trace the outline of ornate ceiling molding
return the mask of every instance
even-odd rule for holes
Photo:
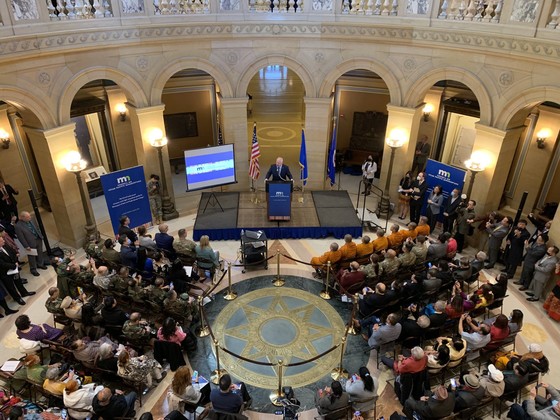
[[[37,52],[52,54],[77,50],[113,47],[159,41],[163,39],[167,42],[184,42],[184,37],[196,37],[202,39],[219,39],[230,40],[235,37],[266,36],[272,37],[291,36],[315,38],[325,40],[345,39],[358,41],[362,43],[369,41],[376,43],[397,44],[406,40],[406,45],[437,47],[456,50],[469,50],[486,54],[490,53],[506,56],[523,56],[533,60],[538,57],[539,60],[546,59],[556,63],[560,56],[560,42],[530,38],[512,37],[490,33],[458,32],[451,28],[441,28],[417,29],[341,23],[306,23],[203,23],[160,26],[155,25],[144,27],[103,30],[97,29],[85,29],[81,31],[49,33],[11,37],[0,41],[0,56],[3,60],[20,59],[25,55],[36,56]],[[476,31],[476,24],[471,27]]]

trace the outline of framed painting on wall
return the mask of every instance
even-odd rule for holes
[[[198,129],[196,112],[185,112],[187,113],[170,114],[164,115],[164,121],[166,134],[169,139],[177,139],[191,137],[198,137]]]

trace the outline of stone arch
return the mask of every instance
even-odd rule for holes
[[[159,71],[157,76],[153,83],[149,93],[151,105],[156,105],[161,103],[163,90],[168,80],[176,73],[182,70],[191,68],[204,71],[214,78],[218,84],[223,97],[231,97],[233,93],[230,81],[224,72],[217,67],[217,65],[207,60],[199,58],[181,58],[169,63]]]
[[[327,97],[331,94],[332,88],[338,79],[347,72],[354,70],[363,69],[371,71],[380,76],[387,86],[390,94],[390,102],[396,105],[401,103],[401,89],[398,81],[393,72],[383,64],[370,58],[354,58],[339,64],[326,75],[319,89],[319,97]]]
[[[315,97],[316,89],[314,81],[309,72],[303,64],[293,59],[293,58],[282,55],[269,55],[271,56],[262,57],[253,62],[241,72],[241,76],[237,84],[235,93],[237,97],[246,97],[247,88],[252,78],[260,69],[269,65],[283,65],[294,71],[304,84],[306,97]]]
[[[41,99],[35,96],[33,96],[29,93],[35,91],[32,89],[24,90],[17,88],[0,85],[0,100],[10,103],[23,113],[22,117],[27,125],[37,128],[47,129],[57,127],[56,116],[51,113],[51,108]]]
[[[488,92],[484,85],[483,80],[471,72],[465,69],[450,67],[432,69],[411,83],[412,88],[407,92],[404,98],[404,106],[415,107],[422,102],[427,92],[433,85],[442,80],[451,80],[465,84],[475,95],[478,101],[480,110],[480,122],[486,125],[490,125],[492,118],[492,103]]]
[[[514,96],[503,106],[501,111],[496,117],[494,126],[499,129],[506,130],[511,121],[517,113],[524,109],[531,108],[542,102],[554,102],[560,104],[560,87],[538,86],[520,92],[516,91]]]
[[[70,113],[72,101],[79,90],[87,83],[97,80],[110,80],[117,84],[124,92],[128,100],[135,106],[140,108],[148,105],[147,99],[144,91],[141,85],[129,75],[118,69],[105,67],[94,67],[85,69],[75,75],[68,83],[61,96],[58,110],[58,114],[60,125],[63,125],[70,121]]]

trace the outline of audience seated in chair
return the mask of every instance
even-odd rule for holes
[[[173,378],[170,391],[168,395],[168,399],[170,402],[169,410],[177,410],[181,412],[185,412],[185,405],[204,406],[210,401],[210,384],[208,383],[199,390],[193,386],[192,379],[192,373],[190,368],[186,366],[181,366],[176,372]]]
[[[365,273],[360,270],[360,264],[356,261],[352,261],[347,269],[341,268],[338,272],[336,278],[336,285],[340,293],[354,293],[358,290],[355,288],[360,286],[364,283],[365,279]]]
[[[387,316],[386,323],[381,323],[380,319],[374,316],[361,320],[363,321],[355,320],[355,325],[361,327],[364,332],[362,335],[364,339],[366,339],[370,348],[379,350],[381,345],[397,340],[401,332],[402,326],[398,322],[398,316],[392,313]]]
[[[484,398],[485,390],[482,386],[481,388],[479,379],[477,375],[470,373],[461,376],[459,379],[459,383],[457,387],[451,387],[451,389],[455,395],[455,403],[454,412],[457,412],[467,408],[472,408],[478,406]]]
[[[480,386],[484,388],[486,397],[501,397],[503,394],[505,389],[504,374],[499,370],[492,364],[488,364],[488,371],[486,372],[479,378]]]
[[[347,380],[345,389],[348,394],[351,401],[353,410],[356,411],[366,412],[374,409],[377,396],[378,382],[377,378],[371,375],[369,370],[365,366],[359,367],[358,374],[353,375]]]
[[[367,256],[373,253],[373,242],[371,242],[371,238],[367,235],[363,235],[361,239],[361,243],[357,244],[356,249],[356,257],[357,261],[361,264],[367,264],[368,260]]]
[[[250,405],[251,399],[245,387],[244,383],[237,384],[232,384],[231,378],[229,374],[225,374],[220,377],[219,384],[219,389],[213,389],[210,394],[210,398],[214,410],[226,413],[232,413],[230,414],[240,413],[244,407],[248,407]]]
[[[134,405],[137,394],[134,392],[130,392],[125,395],[122,391],[117,389],[113,392],[110,388],[105,387],[96,394],[92,401],[92,407],[94,414],[93,419],[113,419],[121,417],[135,417]]]
[[[118,359],[118,368],[117,372],[119,377],[134,383],[139,383],[148,387],[151,387],[154,379],[158,384],[166,376],[167,372],[162,370],[162,366],[154,359],[145,355],[133,357],[130,354],[126,349],[121,349]]]
[[[83,420],[93,415],[92,401],[95,396],[98,393],[104,388],[103,385],[96,385],[92,383],[80,386],[80,383],[74,379],[70,379],[65,385],[65,389],[63,393],[63,399],[64,405],[68,410],[70,417],[77,420]]]
[[[455,404],[455,397],[454,393],[448,391],[443,385],[438,385],[430,395],[422,396],[418,401],[411,396],[406,400],[403,411],[408,419],[413,419],[413,412],[422,419],[426,420],[439,419],[448,416],[453,412]]]
[[[330,260],[331,267],[339,262],[342,258],[342,254],[337,243],[333,242],[329,247],[329,251],[325,252],[322,256],[313,257],[310,262],[310,263],[315,270],[314,277],[321,277],[327,268],[327,264]]]
[[[32,324],[28,316],[26,315],[20,315],[15,319],[16,333],[19,339],[24,338],[33,341],[41,341],[46,340],[53,341],[59,338],[63,333],[61,329],[54,328],[47,324],[38,325]]]
[[[342,386],[339,381],[333,381],[330,387],[326,387],[317,391],[315,398],[315,402],[320,415],[324,416],[325,420],[333,420],[347,418],[347,414],[343,409],[349,405],[349,397],[348,393],[344,392]]]
[[[528,399],[524,401],[522,405],[516,404],[512,405],[507,415],[511,420],[550,420],[560,418],[560,405],[557,401],[560,401],[560,392],[554,387],[545,383],[542,383],[538,386],[542,386],[546,391],[549,396],[548,400],[557,402],[543,408],[538,410],[535,403],[538,391],[539,390],[535,387],[531,389]]]

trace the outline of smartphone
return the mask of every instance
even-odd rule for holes
[[[361,411],[355,411],[354,413],[354,417],[362,416],[361,415]]]
[[[61,417],[62,420],[66,420],[68,418],[68,414],[67,409],[62,409],[60,413]]]
[[[77,288],[78,292],[78,293],[80,296],[84,294],[84,292],[83,288],[78,286]]]
[[[431,268],[432,267],[432,263],[430,261],[428,264],[428,268]]]
[[[170,287],[171,288],[173,289],[174,287],[174,283],[172,282],[171,281],[169,285]]]
[[[453,378],[451,378],[450,381],[452,387],[455,388],[456,388],[457,384],[455,379]]]
[[[356,381],[357,380],[357,376],[358,375],[354,374],[352,376],[352,381]]]
[[[196,370],[193,372],[192,379],[195,383],[198,379],[198,376],[199,374],[197,370]]]

